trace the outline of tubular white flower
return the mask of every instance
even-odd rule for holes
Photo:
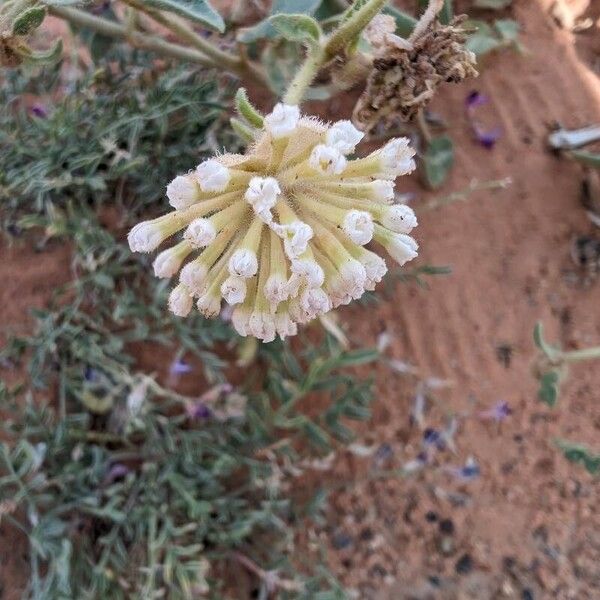
[[[225,190],[231,179],[231,173],[228,168],[215,159],[209,159],[198,165],[196,169],[196,176],[202,191],[207,192],[220,192]]]
[[[265,284],[264,291],[265,296],[272,308],[276,308],[280,303],[285,301],[289,296],[289,292],[286,278],[280,273],[274,273],[270,275]]]
[[[199,297],[197,303],[197,307],[201,314],[207,318],[212,318],[216,317],[220,313],[221,303],[221,298],[209,293],[205,293]]]
[[[394,179],[399,176],[408,174],[415,170],[416,166],[415,162],[413,158],[416,153],[414,149],[410,146],[410,139],[405,138],[395,138],[389,141],[379,152],[379,157],[381,166],[385,173],[389,178]]]
[[[264,122],[265,128],[275,140],[276,139],[288,136],[296,130],[300,117],[300,112],[298,106],[292,105],[288,105],[281,103],[277,103],[270,114],[264,117]]]
[[[292,321],[289,312],[283,311],[279,312],[275,315],[275,321],[276,331],[279,336],[283,339],[288,336],[292,336],[297,334],[297,327],[296,323]]]
[[[370,242],[373,238],[374,226],[372,216],[367,212],[353,209],[347,212],[342,225],[342,229],[351,240],[355,243],[362,246]]]
[[[371,185],[372,191],[373,199],[380,202],[385,202],[389,201],[393,199],[395,195],[394,187],[394,182],[387,180],[374,180]]]
[[[387,272],[387,266],[384,259],[374,253],[364,249],[358,260],[359,260],[365,269],[367,279],[365,285],[365,289],[372,290],[375,288],[375,284],[380,282]]]
[[[345,291],[355,299],[360,297],[364,292],[364,286],[367,279],[366,271],[363,265],[359,261],[352,259],[344,263],[339,269],[340,276],[345,285]]]
[[[309,287],[319,287],[323,285],[324,279],[325,277],[323,269],[314,259],[308,258],[303,259],[296,259],[291,264],[291,269],[293,274],[298,276],[305,280]]]
[[[268,222],[272,220],[271,210],[276,203],[281,190],[278,181],[272,177],[253,177],[250,181],[244,196],[246,200],[252,207],[255,213],[264,220]]]
[[[230,258],[228,264],[228,270],[231,275],[243,278],[248,278],[254,276],[258,270],[258,259],[254,251],[244,248],[240,248],[235,251]]]
[[[231,305],[239,304],[243,302],[246,296],[247,290],[246,282],[244,278],[231,275],[221,284],[221,293],[226,302]]]
[[[180,284],[171,291],[169,296],[168,303],[170,311],[176,315],[176,316],[183,317],[187,316],[191,311],[193,304],[193,299],[190,291],[184,284]]]
[[[286,225],[280,226],[277,230],[282,236],[284,240],[284,249],[286,254],[291,260],[296,258],[305,252],[309,242],[312,238],[314,234],[312,228],[307,224],[301,221],[295,221]]]
[[[356,145],[364,138],[364,133],[360,131],[348,120],[341,120],[332,125],[327,132],[326,137],[326,145],[335,148],[344,155],[354,152]]]
[[[411,236],[399,233],[394,235],[393,235],[385,245],[387,251],[394,259],[401,266],[418,256],[418,244]]]
[[[177,209],[185,209],[198,201],[198,184],[191,176],[187,175],[174,177],[176,178],[168,184],[166,192],[170,205]]]
[[[192,261],[184,266],[180,273],[180,281],[193,291],[193,292],[198,293],[202,290],[206,282],[208,271],[207,267],[202,262],[196,261]]]
[[[183,261],[189,252],[184,248],[183,249],[180,245],[169,248],[158,254],[153,263],[153,268],[155,276],[159,278],[169,278],[175,275],[181,267]]]
[[[195,248],[201,248],[207,246],[214,241],[217,233],[214,225],[209,218],[199,218],[193,220],[188,226],[184,234],[184,239],[188,240]]]
[[[319,287],[306,289],[301,295],[299,301],[301,308],[309,315],[311,319],[318,315],[323,314],[331,310],[331,302],[328,296],[323,289]]]
[[[248,330],[252,335],[266,343],[274,340],[276,333],[275,318],[270,314],[255,310],[251,315],[248,324]]]
[[[343,154],[336,148],[322,144],[314,146],[308,161],[309,165],[315,170],[323,174],[332,175],[338,175],[342,173],[346,167],[347,161]]]
[[[383,212],[382,223],[383,225],[394,232],[407,234],[411,232],[418,224],[416,216],[412,208],[404,204],[398,204],[386,208]]]
[[[239,335],[246,337],[250,333],[249,328],[250,311],[244,306],[237,306],[234,310],[231,316],[231,321],[234,328]]]
[[[161,224],[151,221],[147,221],[135,225],[128,234],[128,240],[129,246],[132,252],[149,252],[157,248],[168,236]]]

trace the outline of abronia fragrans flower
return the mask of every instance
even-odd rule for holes
[[[302,117],[296,107],[280,104],[265,119],[265,129],[244,155],[225,154],[202,162],[194,172],[178,176],[167,186],[167,196],[175,211],[135,226],[128,235],[131,250],[148,253],[180,232],[183,239],[157,255],[154,264],[155,275],[166,278],[179,274],[179,282],[169,296],[169,310],[182,317],[189,314],[195,299],[198,309],[207,317],[216,317],[220,311],[222,299],[234,307],[230,320],[238,333],[269,341],[297,333],[297,323],[304,323],[373,289],[387,271],[384,259],[364,246],[373,240],[382,247],[401,265],[417,256],[417,243],[408,235],[418,222],[409,206],[393,204],[395,178],[415,170],[414,153],[406,138],[394,139],[366,157],[352,160],[348,158],[363,135],[348,121],[340,121],[328,126],[311,117]]]

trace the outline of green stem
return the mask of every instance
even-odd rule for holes
[[[336,30],[330,35],[325,44],[325,59],[332,58],[350,42],[357,37],[360,33],[380,11],[388,0],[367,0],[367,2],[348,19]]]
[[[126,4],[146,14],[158,23],[169,29],[184,41],[199,50],[208,57],[212,59],[215,65],[226,67],[230,70],[235,71],[239,70],[242,66],[242,62],[240,58],[221,50],[202,37],[197,34],[187,25],[156,10],[151,9],[138,0],[123,0]]]
[[[128,40],[137,47],[155,52],[159,54],[180,60],[187,61],[209,67],[216,66],[210,58],[195,50],[167,42],[160,38],[136,32],[128,32],[127,27],[120,24],[88,13],[77,9],[55,6],[47,6],[49,13],[81,27],[85,27],[103,35],[123,40]]]
[[[301,102],[308,88],[311,84],[325,60],[325,52],[323,48],[319,46],[310,50],[306,60],[291,82],[283,98],[285,104],[295,105]]]
[[[600,346],[579,350],[571,351],[562,353],[561,358],[568,362],[576,362],[585,360],[596,359],[600,358]]]

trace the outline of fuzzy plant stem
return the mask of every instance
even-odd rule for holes
[[[156,36],[151,36],[137,32],[130,32],[126,26],[103,18],[97,17],[79,9],[55,6],[48,6],[49,13],[81,27],[85,27],[103,35],[123,40],[129,40],[135,47],[150,50],[162,55],[210,67],[216,66],[210,58],[196,50],[168,42]]]
[[[212,60],[215,66],[218,66],[242,76],[247,76],[251,75],[264,81],[262,74],[254,69],[239,56],[234,55],[220,49],[198,34],[188,25],[176,18],[172,18],[159,11],[151,9],[138,0],[123,0],[129,6],[146,14],[158,23],[169,29],[174,33],[182,40],[194,47]]]
[[[569,362],[576,362],[585,360],[598,359],[600,358],[600,347],[591,347],[583,349],[565,352],[561,353],[561,357],[564,361]]]
[[[283,98],[285,104],[299,104],[321,68],[326,62],[334,57],[348,44],[353,41],[380,11],[388,0],[367,0],[365,4],[335,30],[322,42],[310,49],[304,63],[292,80]]]

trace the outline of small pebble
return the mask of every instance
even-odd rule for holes
[[[457,562],[455,566],[455,571],[459,574],[463,575],[467,574],[472,570],[473,566],[473,562],[471,556],[468,554],[463,554]]]
[[[522,599],[525,600],[534,600],[534,595],[532,591],[528,588],[525,588],[522,593]]]
[[[436,522],[438,520],[438,516],[436,512],[432,511],[428,511],[425,515],[425,518],[427,522],[432,523]]]
[[[352,537],[345,532],[341,531],[343,532],[338,532],[333,535],[332,540],[332,545],[336,550],[340,550],[349,547],[353,541]]]
[[[439,522],[439,529],[441,533],[451,535],[453,534],[455,529],[453,521],[450,519],[444,519]]]

